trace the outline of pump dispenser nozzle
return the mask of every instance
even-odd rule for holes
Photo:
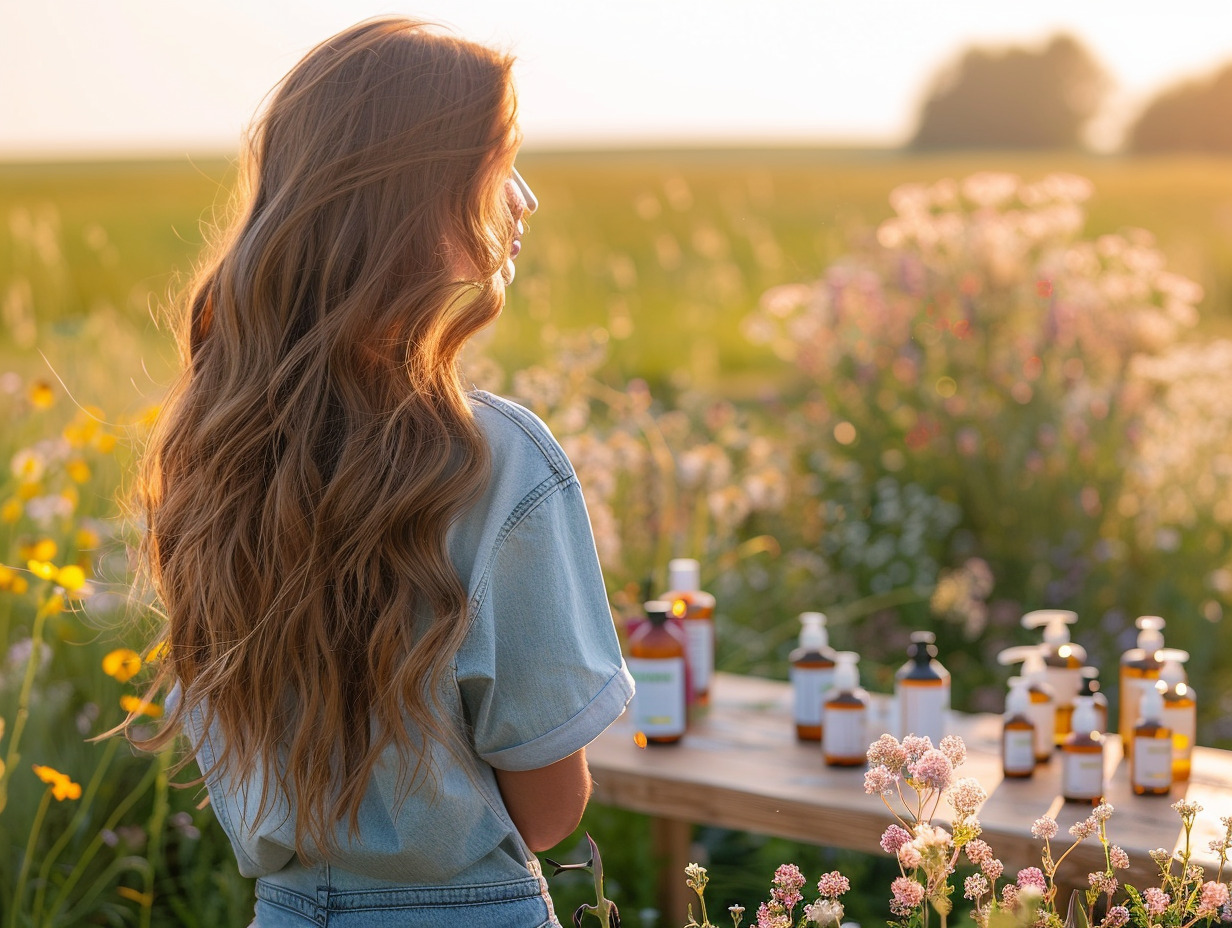
[[[1035,610],[1022,616],[1021,623],[1024,628],[1032,629],[1041,627],[1045,628],[1043,639],[1047,644],[1062,644],[1070,641],[1069,625],[1076,623],[1078,617],[1076,612],[1065,610]]]
[[[811,650],[820,650],[828,646],[827,616],[819,612],[805,612],[800,614],[799,619],[802,625],[799,641],[800,647]]]
[[[834,689],[841,691],[854,691],[859,685],[858,663],[859,657],[858,653],[849,651],[840,651],[835,654],[836,666],[834,681]]]

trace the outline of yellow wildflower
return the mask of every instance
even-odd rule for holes
[[[146,662],[154,662],[162,660],[169,652],[170,646],[168,641],[164,639],[154,646],[146,656]]]
[[[48,766],[32,765],[35,773],[43,782],[51,785],[54,798],[59,801],[66,799],[80,799],[82,792],[81,786],[72,781],[70,777]]]
[[[56,573],[56,582],[67,591],[71,593],[80,593],[87,582],[84,570],[76,564],[71,564],[58,569]]]
[[[84,483],[88,482],[91,476],[91,471],[87,462],[79,458],[76,458],[69,461],[66,466],[66,470],[70,478],[77,483]]]
[[[106,454],[113,451],[117,443],[117,437],[113,434],[104,432],[100,432],[94,439],[94,446],[100,452]]]
[[[22,557],[29,560],[50,561],[55,557],[58,551],[58,545],[53,539],[44,538],[30,544],[23,544],[19,549]]]
[[[76,420],[64,427],[62,435],[72,448],[82,448],[88,445],[96,430],[94,423],[88,420],[84,421]]]
[[[19,595],[25,593],[28,589],[28,580],[13,568],[0,564],[0,591],[8,591]],[[2,725],[0,726],[0,735],[3,731]]]
[[[163,712],[162,708],[149,702],[130,695],[125,695],[120,698],[120,704],[122,709],[131,714],[142,714],[147,715],[153,718],[158,718],[162,716]]]
[[[83,550],[90,550],[98,548],[101,543],[100,535],[94,530],[87,528],[81,528],[76,532],[75,539],[76,548]]]
[[[14,498],[10,498],[4,502],[0,509],[0,521],[11,524],[17,522],[23,514],[24,508],[21,501]]]
[[[139,672],[142,664],[140,656],[132,650],[127,648],[120,648],[110,652],[103,658],[102,667],[105,673],[122,683],[126,682]]]
[[[35,408],[42,410],[50,408],[53,404],[55,399],[55,395],[51,387],[47,382],[39,380],[32,383],[29,390],[29,397],[30,401]]]
[[[58,593],[48,599],[42,609],[49,615],[57,614],[63,611],[65,605],[63,596]]]
[[[56,577],[57,569],[55,565],[49,562],[42,560],[30,559],[27,563],[28,569],[34,574],[44,580],[52,580]]]
[[[33,450],[28,448],[23,448],[15,453],[10,464],[11,473],[22,482],[37,482],[45,471],[45,460]]]
[[[17,490],[17,495],[20,500],[29,500],[35,498],[43,493],[43,486],[38,480],[33,481],[24,481],[19,484]]]

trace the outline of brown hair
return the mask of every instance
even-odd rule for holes
[[[407,19],[386,17],[360,23],[316,47],[285,77],[247,138],[237,217],[200,267],[185,296],[179,336],[185,369],[165,402],[143,459],[137,496],[145,522],[141,562],[164,609],[167,650],[149,694],[180,682],[183,696],[154,737],[134,743],[153,750],[171,741],[190,711],[219,726],[226,743],[215,764],[236,778],[262,777],[259,818],[271,811],[276,787],[296,798],[295,841],[301,857],[335,848],[334,829],[346,817],[355,834],[361,800],[382,752],[393,746],[407,771],[404,798],[427,775],[424,746],[410,728],[455,746],[435,709],[446,672],[467,631],[467,596],[445,549],[448,525],[486,486],[490,459],[457,372],[458,356],[468,338],[499,315],[505,296],[500,271],[508,256],[514,221],[504,190],[518,142],[509,58]],[[281,755],[281,768],[261,760]]]

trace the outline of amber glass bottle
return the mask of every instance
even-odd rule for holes
[[[1136,795],[1151,795],[1166,796],[1170,794],[1172,782],[1172,731],[1162,721],[1164,706],[1163,693],[1156,687],[1143,692],[1141,703],[1140,717],[1134,731],[1134,746],[1130,761],[1130,778],[1133,791]]]
[[[1132,757],[1134,742],[1133,733],[1143,692],[1153,688],[1160,675],[1163,663],[1156,653],[1165,646],[1162,631],[1164,620],[1156,616],[1141,616],[1136,621],[1139,631],[1136,648],[1126,651],[1122,656],[1120,668],[1119,713],[1118,732],[1121,736],[1126,758]]]
[[[1096,729],[1096,718],[1091,696],[1080,696],[1076,698],[1072,730],[1062,748],[1062,794],[1065,801],[1095,805],[1100,802],[1104,794],[1104,734]]]
[[[789,654],[790,675],[793,691],[794,718],[797,738],[802,741],[822,741],[823,704],[835,680],[835,652],[829,647],[825,614],[814,612],[807,612],[800,615],[802,626],[798,647]]]
[[[630,641],[630,655],[627,664],[636,686],[632,707],[632,715],[637,731],[644,735],[648,743],[667,744],[679,742],[686,731],[686,681],[684,636],[673,622],[668,622],[672,605],[667,602],[653,601],[645,604],[647,622],[637,629]]]
[[[688,705],[702,711],[709,706],[711,685],[714,671],[715,629],[714,618],[716,603],[714,595],[700,589],[700,566],[697,560],[689,558],[678,558],[669,562],[669,590],[659,598],[668,602],[673,616],[679,621],[685,635],[686,653],[691,679]]]
[[[867,748],[869,741],[867,727],[869,696],[859,685],[857,662],[859,656],[854,652],[837,652],[834,686],[825,699],[823,721],[824,734],[822,748],[826,765],[843,767],[862,766],[867,762]]]
[[[1028,778],[1032,776],[1036,765],[1035,750],[1035,725],[1029,715],[1030,695],[1028,689],[1028,681],[1021,677],[1012,677],[1009,681],[1009,693],[1007,697],[1003,726],[1002,749],[1003,773],[1006,778]]]

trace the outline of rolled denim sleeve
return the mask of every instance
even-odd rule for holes
[[[584,501],[576,478],[570,475],[519,512],[496,550],[485,577],[478,602],[472,604],[472,627],[456,661],[457,679],[476,752],[494,768],[509,770],[529,770],[546,766],[571,755],[594,739],[623,712],[633,693],[633,684],[620,652]]]

